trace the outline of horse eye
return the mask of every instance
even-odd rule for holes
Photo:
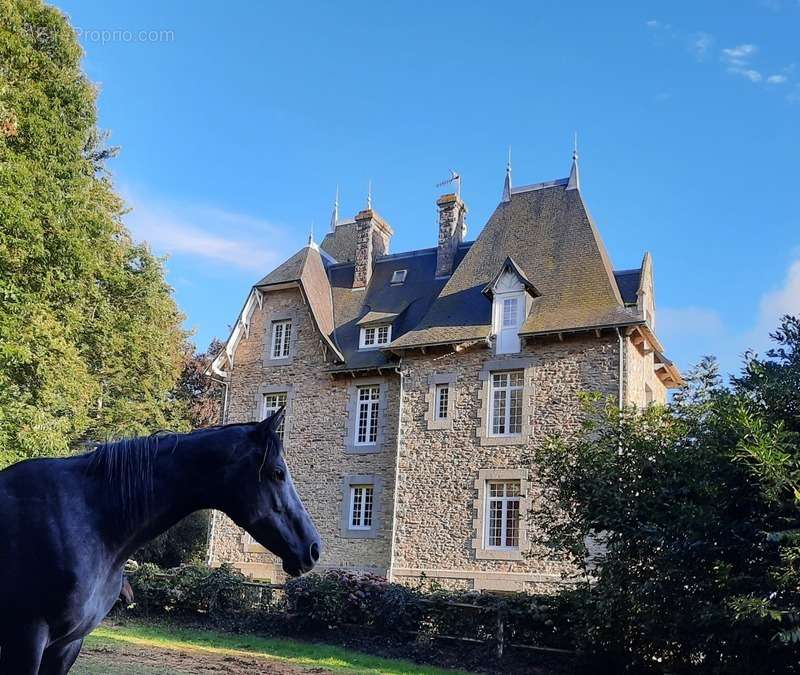
[[[274,477],[276,481],[284,481],[285,479],[285,472],[281,469],[276,469],[274,473]]]

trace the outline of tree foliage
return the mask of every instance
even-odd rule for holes
[[[168,427],[186,428],[186,406],[172,391],[181,371],[186,336],[180,327],[182,319],[164,277],[163,261],[132,240],[122,223],[123,206],[104,166],[113,153],[96,127],[96,91],[80,70],[81,49],[64,15],[37,0],[0,0],[0,466],[28,457],[65,454],[83,440]]]
[[[585,431],[577,439],[555,439],[536,453],[536,464],[545,494],[534,515],[533,537],[580,566],[590,581],[578,586],[584,653],[604,656],[609,672],[797,673],[798,667],[797,633],[800,593],[798,581],[800,506],[796,492],[798,458],[797,412],[800,343],[797,319],[786,318],[775,337],[780,345],[763,359],[749,354],[743,373],[729,388],[722,386],[714,361],[706,358],[690,377],[690,386],[669,406],[622,410],[594,399]],[[602,543],[601,552],[589,558],[587,543]]]
[[[176,396],[187,409],[191,428],[197,428],[220,423],[221,410],[220,389],[204,373],[224,345],[221,341],[214,339],[206,352],[198,354],[187,350],[184,355],[184,364],[180,379],[176,388]],[[162,568],[171,568],[186,563],[202,563],[206,547],[209,516],[208,511],[200,511],[190,515],[138,550],[133,557],[137,562],[155,564]]]

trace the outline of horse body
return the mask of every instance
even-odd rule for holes
[[[0,675],[60,675],[68,672],[79,652],[82,639],[101,622],[119,596],[122,588],[124,563],[135,550],[195,510],[217,507],[284,560],[284,569],[293,576],[311,568],[319,556],[320,538],[292,485],[275,432],[278,414],[262,424],[232,425],[184,435],[172,434],[102,446],[93,453],[70,458],[27,460],[0,472]]]

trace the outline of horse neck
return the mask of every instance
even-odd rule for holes
[[[146,484],[139,487],[140,493],[136,497],[139,506],[134,513],[126,512],[124,498],[115,500],[109,509],[106,521],[110,546],[118,562],[122,563],[144,544],[165,531],[185,517],[198,510],[212,508],[224,508],[225,465],[229,444],[223,442],[224,429],[190,434],[168,435],[158,439],[158,450],[154,454],[152,468],[152,491]]]

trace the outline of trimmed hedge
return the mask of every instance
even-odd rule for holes
[[[498,616],[502,616],[505,644],[521,644],[571,650],[574,610],[569,595],[539,596],[520,594],[500,596],[474,592],[451,592],[423,581],[417,588],[388,582],[383,577],[342,571],[310,574],[288,581],[281,592],[264,585],[250,583],[239,571],[228,565],[213,569],[200,565],[188,565],[166,571],[146,563],[129,575],[135,596],[134,612],[149,615],[167,615],[188,618],[211,617],[230,626],[245,627],[276,625],[278,619],[289,627],[303,632],[333,630],[356,625],[374,635],[402,642],[418,642],[445,636],[490,642],[495,641],[498,630]]]

